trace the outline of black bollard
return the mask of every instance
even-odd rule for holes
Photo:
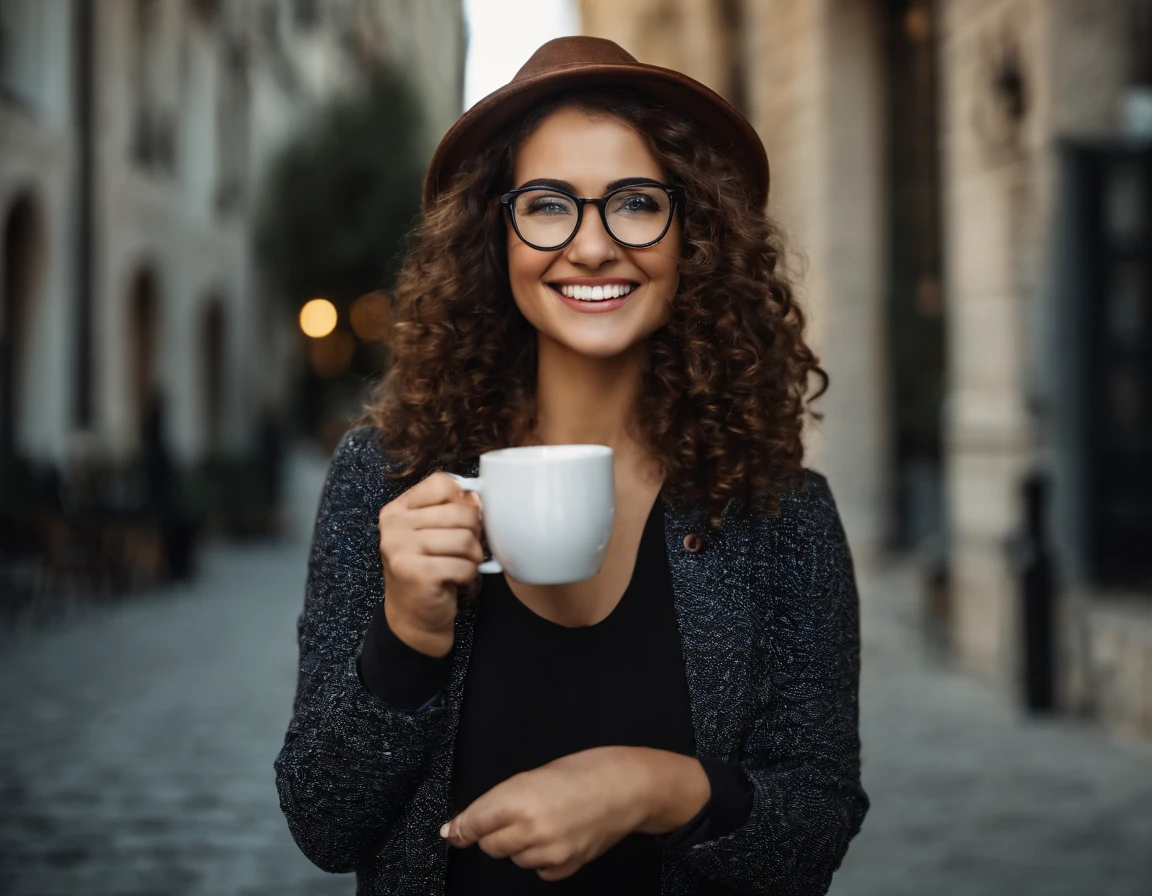
[[[1055,673],[1054,628],[1055,603],[1053,562],[1045,528],[1045,518],[1050,486],[1048,475],[1038,470],[1032,470],[1025,477],[1022,484],[1025,514],[1024,526],[1016,553],[1021,598],[1022,666],[1024,705],[1029,712],[1049,712],[1055,708]]]

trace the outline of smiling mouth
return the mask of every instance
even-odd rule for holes
[[[610,284],[602,286],[587,286],[563,284],[548,284],[552,289],[569,298],[589,302],[596,302],[626,296],[637,288],[639,284],[629,283],[627,284]]]

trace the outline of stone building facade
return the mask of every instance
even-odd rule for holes
[[[866,566],[892,546],[913,547],[944,586],[926,590],[919,611],[937,620],[957,658],[969,669],[1020,698],[1026,649],[1021,609],[1022,572],[1035,557],[1019,548],[1029,520],[1022,482],[1035,471],[1051,486],[1043,514],[1056,582],[1056,700],[1064,708],[1098,715],[1107,725],[1152,738],[1152,575],[1130,564],[1127,580],[1103,575],[1092,559],[1102,531],[1086,508],[1101,500],[1093,488],[1095,394],[1069,371],[1076,354],[1086,383],[1096,362],[1076,324],[1102,312],[1074,310],[1111,301],[1081,278],[1071,257],[1088,255],[1094,238],[1075,202],[1106,171],[1117,171],[1106,205],[1128,209],[1135,259],[1152,247],[1152,144],[1135,108],[1147,108],[1152,11],[1142,0],[780,0],[653,0],[632,4],[581,0],[586,32],[615,39],[642,60],[680,68],[724,93],[744,110],[763,138],[774,170],[769,212],[783,223],[801,260],[812,338],[832,378],[823,423],[810,431],[811,463],[830,475],[860,565]],[[1146,531],[1152,506],[1142,470],[1152,469],[1152,371],[1133,354],[1132,374],[1099,400],[1124,406],[1131,487],[1118,493],[1125,505],[1120,540]],[[1104,272],[1128,283],[1124,338],[1152,354],[1152,274],[1137,261]],[[1116,163],[1079,176],[1070,161],[1077,148]]]
[[[65,0],[6,0],[0,7],[0,221],[5,233],[0,262],[3,291],[0,320],[0,425],[7,451],[62,462],[79,433],[113,457],[135,451],[144,405],[155,389],[166,395],[167,436],[177,460],[192,461],[213,450],[236,451],[252,446],[261,412],[285,401],[295,334],[273,326],[247,234],[254,195],[269,157],[323,99],[358,84],[371,64],[392,63],[410,73],[427,115],[429,148],[461,111],[465,38],[460,0],[293,0],[127,0],[108,4]]]

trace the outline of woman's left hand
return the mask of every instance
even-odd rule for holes
[[[536,870],[541,878],[550,882],[566,878],[645,823],[648,814],[646,767],[639,749],[621,746],[596,747],[568,755],[535,769],[515,775],[480,796],[440,830],[453,846],[464,848],[477,842],[483,851],[494,858],[510,858],[518,866]]]

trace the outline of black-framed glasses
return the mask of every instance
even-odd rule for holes
[[[617,243],[630,248],[645,248],[656,244],[666,235],[677,207],[683,208],[684,188],[651,182],[624,186],[610,192],[602,198],[582,198],[555,187],[529,186],[507,192],[500,196],[500,201],[508,210],[514,229],[521,240],[531,247],[543,251],[558,250],[568,245],[580,229],[585,205],[590,204],[597,206],[606,231]]]

